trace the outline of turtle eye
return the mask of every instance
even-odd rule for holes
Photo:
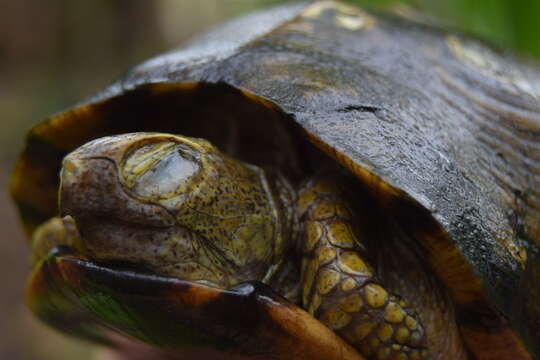
[[[143,198],[156,200],[170,197],[175,195],[197,174],[200,169],[199,163],[193,151],[186,146],[175,142],[167,141],[146,144],[131,152],[124,161],[122,168],[122,176],[124,185],[133,193]]]

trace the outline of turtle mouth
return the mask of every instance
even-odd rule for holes
[[[229,284],[230,280],[226,272],[217,270],[210,258],[221,259],[203,242],[199,236],[188,228],[178,225],[173,215],[161,205],[141,201],[133,196],[119,183],[116,162],[109,158],[100,156],[81,157],[74,153],[64,159],[59,196],[61,216],[70,218],[78,230],[77,238],[70,242],[78,253],[92,260],[115,267],[135,269],[192,281],[199,281],[212,286],[223,288]]]
[[[69,215],[79,220],[95,217],[114,219],[127,223],[143,225],[153,227],[169,227],[175,224],[174,216],[166,209],[156,204],[144,203],[130,197],[123,189],[118,180],[116,164],[111,158],[101,157],[79,157],[75,153],[65,158],[61,174],[61,180],[59,194],[60,216]]]

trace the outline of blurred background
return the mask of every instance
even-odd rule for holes
[[[90,346],[70,340],[47,329],[32,318],[24,306],[23,293],[25,278],[28,272],[28,251],[12,205],[6,192],[8,176],[14,160],[22,146],[25,132],[33,125],[50,115],[94,93],[118,77],[129,67],[151,56],[179,45],[194,35],[233,17],[261,8],[285,2],[277,0],[72,0],[0,0],[0,134],[0,359],[46,360],[51,359],[92,359],[95,349]],[[540,58],[540,0],[418,0],[402,1],[380,0],[351,0],[346,2],[377,8],[391,8],[407,12],[407,6],[421,10],[448,26],[479,36],[502,48],[511,49],[527,56]]]

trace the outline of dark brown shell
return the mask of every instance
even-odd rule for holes
[[[251,115],[250,121],[241,121],[242,139],[261,139],[260,147],[271,151],[291,142],[301,134],[348,169],[380,195],[387,209],[408,223],[406,209],[413,208],[423,222],[411,229],[424,244],[433,269],[449,289],[457,308],[458,321],[469,348],[480,357],[487,353],[512,354],[522,359],[540,356],[540,261],[537,248],[540,244],[540,68],[498,52],[477,41],[393,16],[375,16],[355,8],[325,1],[306,6],[294,5],[252,15],[210,33],[184,49],[159,56],[134,68],[121,80],[78,107],[55,116],[31,130],[27,146],[16,167],[11,189],[28,229],[56,214],[57,174],[62,156],[87,140],[109,134],[133,131],[166,131],[211,138],[218,132],[231,132],[229,124]],[[252,122],[278,122],[279,141],[266,138]],[[272,111],[260,116],[260,106]],[[489,343],[489,350],[481,348]]]

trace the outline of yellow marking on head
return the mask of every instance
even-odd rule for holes
[[[362,323],[355,328],[355,334],[358,341],[360,341],[367,337],[371,332],[376,324],[371,322],[364,322],[366,323]]]
[[[414,330],[416,329],[418,324],[416,320],[412,317],[410,316],[406,316],[405,323],[405,324],[410,330]]]
[[[339,304],[340,304],[340,308],[347,312],[357,312],[361,309],[363,305],[363,301],[360,295],[356,293],[348,296],[342,299]]]
[[[388,347],[382,347],[384,348],[380,348],[377,353],[377,358],[380,360],[382,360],[387,359],[390,354],[390,349],[386,348]]]
[[[384,288],[377,284],[369,283],[364,288],[364,295],[369,306],[375,308],[382,307],[386,302],[388,298],[388,293]]]
[[[324,295],[328,293],[339,283],[340,277],[340,273],[330,270],[324,269],[320,271],[319,276],[317,283],[317,289],[320,294]]]
[[[352,319],[352,316],[338,308],[333,308],[329,310],[322,316],[321,321],[330,328],[334,330],[338,330],[348,325]]]
[[[324,230],[321,224],[319,223],[310,221],[307,225],[307,237],[305,241],[304,247],[305,251],[309,253],[313,250],[315,246],[319,241],[323,235],[324,234]]]
[[[352,290],[357,287],[357,284],[355,280],[351,278],[348,278],[344,280],[341,285],[341,289],[345,292],[351,291]]]
[[[410,335],[410,331],[406,328],[404,327],[400,327],[397,331],[395,337],[396,341],[401,344],[402,344],[406,343],[409,339]]]
[[[391,323],[398,323],[402,322],[405,316],[405,312],[403,310],[401,306],[400,306],[396,303],[392,301],[390,301],[387,306],[385,310],[385,320]]]
[[[331,223],[328,227],[328,234],[329,240],[333,245],[344,248],[353,248],[355,245],[355,238],[351,230],[349,225],[341,221],[337,221]]]
[[[142,153],[138,156],[130,156],[125,163],[122,173],[124,174],[124,181],[126,186],[130,188],[133,187],[134,183],[143,175],[151,169],[155,167],[155,165],[162,161],[162,158],[171,152],[171,151],[177,144],[171,141],[162,141],[144,146],[134,153]],[[72,163],[68,161],[64,163],[71,164]]]
[[[387,342],[392,336],[394,332],[393,328],[391,325],[387,324],[383,324],[380,328],[379,326],[378,335],[379,339],[383,342]]]
[[[370,267],[364,262],[356,252],[350,251],[345,251],[341,253],[339,260],[339,266],[342,271],[349,274],[354,275],[370,275],[371,271]]]

